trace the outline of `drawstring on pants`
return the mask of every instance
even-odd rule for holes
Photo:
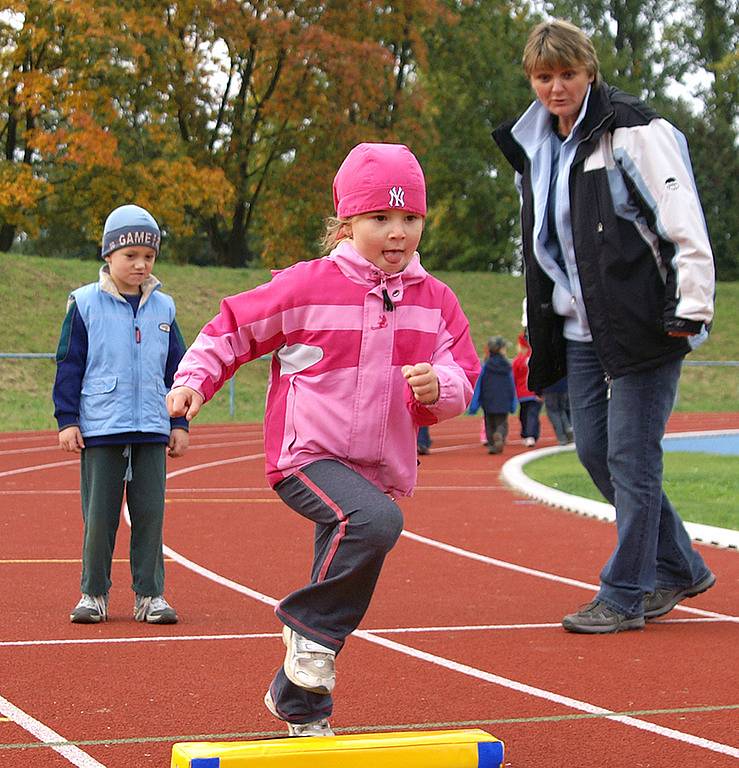
[[[124,482],[130,482],[133,476],[132,463],[132,448],[131,444],[127,444],[124,449],[122,454],[128,461],[125,473],[123,478]]]

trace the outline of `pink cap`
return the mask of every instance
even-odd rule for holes
[[[426,216],[426,193],[424,175],[418,160],[404,144],[363,143],[353,147],[338,170],[333,183],[333,195],[337,216],[344,219],[362,213],[396,208]]]

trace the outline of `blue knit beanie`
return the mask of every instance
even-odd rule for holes
[[[159,226],[149,212],[143,208],[132,204],[119,206],[109,214],[104,225],[101,256],[104,258],[119,249],[128,246],[144,246],[152,248],[158,256],[161,237]]]

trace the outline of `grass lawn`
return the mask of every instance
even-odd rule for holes
[[[3,330],[0,352],[55,352],[69,291],[96,279],[100,261],[44,258],[13,253],[0,253],[0,326]],[[218,311],[220,298],[257,286],[270,278],[268,269],[234,269],[177,265],[168,261],[166,249],[153,270],[176,301],[178,322],[187,343],[191,342],[201,327]],[[485,272],[435,272],[438,277],[452,287],[470,321],[472,337],[482,357],[488,336],[502,334],[513,344],[508,354],[513,357],[516,337],[520,330],[521,302],[524,292],[523,277]],[[55,428],[51,395],[55,368],[53,360],[0,360],[0,431]],[[736,368],[685,367],[681,381],[678,411],[739,411],[739,376]],[[739,282],[717,285],[717,309],[713,332],[709,341],[689,357],[693,360],[739,360]],[[235,376],[235,421],[257,422],[262,420],[269,363],[258,361],[242,367]],[[198,416],[199,424],[230,421],[228,387],[224,387]]]
[[[739,530],[739,456],[730,456],[693,452],[671,452],[664,453],[664,489],[683,520]],[[562,491],[599,501],[605,501],[595,487],[574,453],[568,452],[538,459],[525,465],[525,473],[534,480]]]

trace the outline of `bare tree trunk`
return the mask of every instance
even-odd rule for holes
[[[240,267],[244,266],[247,260],[245,237],[245,222],[246,204],[243,200],[239,200],[235,206],[232,225],[226,245],[225,254],[225,265],[231,267]]]
[[[9,251],[13,243],[15,236],[16,228],[14,225],[3,223],[0,227],[0,251],[5,252]]]

